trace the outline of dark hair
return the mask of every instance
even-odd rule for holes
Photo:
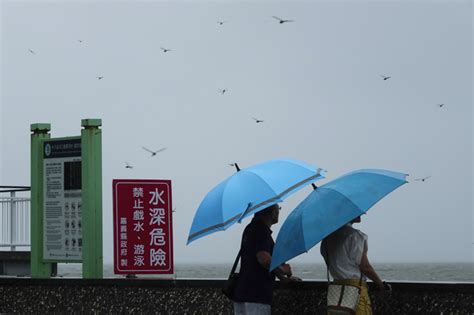
[[[279,206],[277,205],[279,204],[274,204],[270,206],[269,206],[266,208],[260,211],[255,214],[257,216],[266,216],[270,215],[273,211],[274,208]]]

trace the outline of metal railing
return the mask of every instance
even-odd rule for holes
[[[17,247],[30,247],[30,198],[24,197],[16,197],[16,192],[25,191],[30,191],[29,187],[17,186],[0,186],[0,193],[9,193],[11,196],[0,196],[0,248],[9,246],[11,251],[15,251]]]

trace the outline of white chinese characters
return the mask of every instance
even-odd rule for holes
[[[150,235],[150,245],[153,246],[153,245],[160,246],[166,245],[165,237],[165,233],[164,233],[162,228],[155,228],[149,233]]]
[[[165,209],[163,208],[150,208],[150,216],[151,216],[150,220],[149,225],[153,225],[156,224],[159,226],[166,223],[165,222],[164,217],[165,219]]]
[[[141,234],[144,230],[144,219],[145,219],[143,202],[144,194],[144,187],[134,187],[133,190],[133,225],[133,229],[138,240],[141,240]],[[133,244],[134,251],[133,252],[134,256],[133,257],[134,262],[133,265],[138,267],[145,266],[144,248],[144,244]]]
[[[156,205],[160,204],[158,203],[160,202],[163,204],[165,204],[164,200],[160,197],[164,194],[164,190],[160,192],[159,193],[158,188],[156,188],[154,189],[156,190],[148,192],[152,195],[152,197],[149,203],[149,204]]]
[[[155,266],[157,265],[162,266],[166,264],[166,254],[162,249],[154,250],[156,249],[151,249],[150,254],[150,262],[151,266]]]

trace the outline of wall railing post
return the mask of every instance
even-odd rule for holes
[[[16,249],[15,242],[17,231],[17,220],[16,205],[15,198],[16,194],[13,190],[11,193],[10,191],[10,247],[11,251],[15,251]]]

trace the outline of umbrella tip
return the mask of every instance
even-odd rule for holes
[[[313,182],[311,185],[313,188],[313,190],[316,190],[318,188]]]
[[[240,171],[240,168],[236,162],[235,161],[234,165],[236,168],[237,172]]]

